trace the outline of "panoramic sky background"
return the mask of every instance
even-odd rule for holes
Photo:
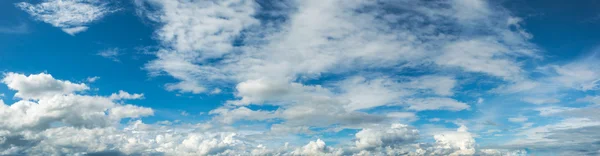
[[[341,0],[1,0],[0,6],[0,155],[596,155],[600,153],[600,69],[600,1],[591,0]]]

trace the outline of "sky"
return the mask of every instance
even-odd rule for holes
[[[600,2],[593,0],[566,1],[560,0],[320,0],[2,0],[0,8],[0,155],[313,155],[454,155],[502,156],[507,155],[600,155],[600,145],[600,71]]]

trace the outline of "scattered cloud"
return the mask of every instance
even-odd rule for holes
[[[425,98],[423,99],[411,99],[407,102],[411,105],[409,105],[408,109],[420,111],[427,110],[447,110],[458,111],[468,109],[471,107],[465,103],[452,99],[448,98]]]
[[[119,56],[122,55],[121,50],[118,48],[111,48],[113,49],[109,49],[103,50],[97,53],[97,55],[111,60],[116,62],[120,62]]]
[[[189,116],[190,114],[186,111],[181,111],[180,115],[185,116]]]
[[[82,32],[88,29],[87,25],[100,19],[108,14],[116,11],[116,9],[110,7],[107,2],[96,0],[44,0],[37,4],[32,4],[25,2],[16,3],[16,6],[22,10],[28,13],[35,19],[50,24],[55,27],[61,28],[66,33],[72,35]]]
[[[560,100],[555,98],[541,98],[531,97],[527,97],[522,100],[529,103],[540,105],[538,104],[549,104],[556,103],[560,102]]]
[[[101,78],[97,76],[93,76],[95,77],[89,77],[85,80],[90,83],[91,83],[95,82]]]
[[[532,67],[531,61],[543,60],[538,48],[528,41],[534,37],[522,27],[524,20],[489,0],[442,0],[438,1],[370,0],[287,0],[274,2],[247,0],[223,0],[201,1],[177,0],[133,0],[138,15],[156,24],[153,36],[160,45],[140,49],[142,53],[157,56],[142,67],[152,76],[170,76],[173,80],[164,83],[164,89],[179,95],[196,94],[214,97],[233,96],[206,114],[191,115],[188,109],[175,112],[178,117],[207,116],[206,120],[190,123],[160,119],[155,123],[141,121],[157,113],[154,109],[124,103],[149,97],[142,93],[130,93],[122,90],[108,95],[91,95],[89,85],[54,78],[48,73],[33,74],[5,73],[1,81],[8,89],[16,92],[10,105],[0,102],[0,155],[66,155],[71,154],[156,155],[526,155],[529,149],[550,151],[554,148],[565,151],[564,155],[592,155],[598,153],[597,139],[599,100],[594,94],[599,88],[600,76],[597,57],[593,56],[570,62]],[[44,0],[36,4],[22,2],[15,5],[37,20],[53,25],[72,35],[86,31],[92,23],[117,10],[108,1],[90,0]],[[114,48],[101,51],[96,55],[118,62],[123,50]],[[88,77],[86,83],[93,83],[101,77]],[[508,112],[526,115],[503,114]]]
[[[418,138],[419,131],[415,129],[406,125],[398,124],[394,124],[389,128],[375,129],[367,128],[369,129],[364,129],[355,134],[357,139],[356,144],[357,148],[362,149],[370,149],[386,147],[406,144],[410,144],[416,141]]]
[[[219,94],[223,91],[221,89],[217,88],[213,89],[210,93],[211,94]]]
[[[142,99],[144,98],[144,94],[131,94],[127,92],[121,90],[117,93],[115,93],[111,94],[109,98],[113,100],[123,100],[138,99]]]
[[[49,129],[56,122],[75,127],[105,127],[118,124],[119,119],[152,115],[153,111],[149,108],[145,108],[129,105],[121,105],[114,102],[112,98],[108,97],[96,96],[77,94],[77,91],[88,89],[84,84],[74,84],[68,81],[54,79],[51,75],[43,73],[28,76],[23,74],[7,73],[2,83],[6,84],[11,89],[17,91],[14,97],[22,99],[10,105],[2,104],[0,114],[4,119],[0,124],[0,129],[16,132],[37,131]],[[105,113],[106,109],[112,111],[111,113]],[[36,100],[31,102],[29,99]]]
[[[89,88],[86,84],[80,83],[82,84],[73,83],[69,81],[57,80],[53,78],[50,74],[42,73],[34,75],[25,75],[11,72],[4,74],[4,78],[0,81],[7,85],[9,89],[17,91],[15,97],[26,99],[39,99],[53,96],[59,94],[65,95],[75,93],[75,92],[88,90]]]

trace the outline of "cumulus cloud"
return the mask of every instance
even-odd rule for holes
[[[242,145],[235,133],[214,133],[192,132],[185,132],[185,129],[176,129],[174,133],[172,129],[166,129],[145,124],[138,120],[128,125],[123,129],[118,129],[114,127],[82,129],[71,127],[60,127],[48,129],[39,133],[25,134],[21,134],[23,141],[32,142],[24,146],[12,146],[14,147],[10,154],[25,154],[29,155],[50,154],[54,155],[77,154],[81,155],[107,152],[118,153],[125,155],[137,154],[148,155],[155,155],[159,154],[170,155],[219,155],[244,154],[244,151],[233,151],[234,147]]]
[[[129,93],[121,90],[117,93],[115,93],[111,94],[109,98],[113,100],[117,100],[134,99],[140,99],[144,98],[144,94],[135,94],[137,93],[131,94]]]
[[[0,125],[1,129],[12,131],[35,130],[42,130],[50,128],[51,124],[59,123],[79,127],[104,127],[116,124],[123,118],[135,118],[154,114],[152,109],[128,105],[122,106],[114,102],[115,99],[108,97],[75,94],[75,91],[88,89],[85,84],[74,84],[68,81],[54,79],[51,75],[43,73],[35,75],[31,75],[27,76],[22,74],[8,73],[3,81],[9,88],[17,91],[15,97],[24,98],[10,105],[2,104],[0,114],[4,118]],[[126,107],[131,109],[125,111]],[[109,109],[109,113],[105,112]]]
[[[472,134],[468,132],[468,128],[463,125],[454,132],[443,132],[439,134],[434,135],[435,143],[431,148],[430,152],[434,155],[449,155],[453,156],[466,155],[472,155],[476,153],[475,145],[475,141]]]
[[[291,146],[287,144],[268,147],[260,143],[264,138],[256,139],[256,133],[249,133],[242,129],[220,127],[215,123],[210,122],[198,124],[162,124],[165,123],[147,124],[135,119],[124,125],[119,124],[122,119],[132,118],[137,119],[155,114],[153,109],[127,104],[119,104],[115,100],[140,99],[144,94],[131,94],[124,91],[107,96],[87,95],[81,93],[50,90],[30,84],[45,85],[39,82],[51,82],[68,85],[67,81],[55,79],[48,74],[40,74],[27,76],[15,73],[15,77],[29,77],[44,76],[45,79],[32,79],[28,81],[30,88],[41,88],[40,92],[47,91],[35,101],[24,99],[9,105],[0,100],[0,115],[4,120],[0,121],[0,147],[5,155],[30,155],[49,154],[54,155],[77,154],[81,155],[90,154],[153,155],[440,155],[475,155],[473,135],[463,125],[456,131],[440,132],[434,136],[435,143],[418,143],[420,132],[411,126],[395,123],[386,123],[371,125],[365,123],[382,122],[384,118],[358,112],[348,112],[339,105],[322,105],[328,102],[326,98],[316,104],[295,105],[274,111],[253,110],[246,107],[229,108],[223,107],[209,112],[215,116],[214,121],[232,124],[235,120],[267,120],[273,118],[283,118],[285,122],[271,126],[272,131],[285,135],[292,133],[311,133],[310,126],[325,126],[337,123],[347,126],[354,125],[363,125],[360,131],[355,134],[355,141],[353,145],[333,147],[326,145],[325,141],[318,139],[301,146]],[[396,118],[404,118],[415,114],[397,112],[388,114]],[[258,137],[264,137],[274,133],[259,133]],[[493,153],[490,149],[481,152]],[[591,121],[576,120],[587,123]]]
[[[2,83],[6,84],[10,89],[18,91],[14,96],[25,99],[38,99],[55,95],[60,94],[64,95],[69,94],[80,91],[84,91],[89,89],[89,87],[83,83],[79,84],[68,81],[58,80],[54,79],[50,74],[42,73],[39,74],[25,75],[11,72],[4,74],[4,78],[2,79]]]
[[[419,138],[418,133],[419,135],[419,131],[406,125],[400,124],[392,124],[391,128],[373,129],[370,128],[364,129],[356,133],[356,147],[360,149],[373,149],[379,147],[387,147],[391,146],[404,145],[412,143]]]
[[[7,73],[2,80],[9,88],[18,91],[14,96],[23,99],[11,104],[6,104],[0,100],[0,115],[3,119],[0,123],[0,140],[3,140],[0,147],[4,155],[27,154],[35,155],[44,153],[51,154],[75,154],[79,152],[105,151],[108,146],[98,142],[106,141],[99,139],[105,135],[122,135],[120,134],[113,134],[122,119],[127,118],[138,118],[153,115],[154,111],[150,108],[114,103],[115,98],[109,97],[87,95],[76,92],[89,89],[85,84],[77,84],[62,80],[55,79],[49,74],[44,73],[28,75],[13,73]],[[56,150],[66,147],[70,147],[65,150]],[[132,98],[122,96],[120,98]],[[121,91],[121,95],[126,92]]]
[[[317,141],[311,141],[306,145],[293,151],[292,151],[291,155],[302,155],[300,156],[309,155],[322,155],[326,156],[331,155],[331,156],[336,155],[341,155],[342,153],[341,154],[342,151],[326,146],[325,142],[320,139],[315,140]]]
[[[73,35],[87,30],[89,24],[100,19],[110,13],[117,11],[110,7],[109,4],[103,1],[95,0],[45,0],[37,4],[32,4],[25,2],[16,3],[16,6],[30,14],[34,19],[50,24],[55,27],[61,28],[66,33]]]

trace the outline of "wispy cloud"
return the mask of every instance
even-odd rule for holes
[[[101,51],[97,53],[97,55],[111,60],[116,62],[120,62],[119,56],[122,55],[121,50],[118,48],[113,48],[109,49],[106,49]]]
[[[544,57],[530,40],[534,36],[521,26],[525,21],[494,2],[485,0],[447,0],[425,1],[403,0],[298,0],[268,1],[241,0],[134,0],[139,14],[157,23],[153,38],[160,44],[135,49],[141,53],[156,56],[143,67],[152,76],[171,76],[173,81],[157,83],[178,96],[172,98],[207,96],[211,98],[197,103],[221,101],[220,105],[171,105],[178,108],[164,114],[183,120],[201,118],[198,122],[147,120],[141,118],[155,114],[153,109],[124,103],[135,100],[153,100],[164,97],[153,91],[147,94],[122,91],[95,95],[86,84],[57,79],[46,73],[29,75],[14,73],[6,73],[1,82],[15,92],[16,103],[6,104],[0,99],[0,127],[0,144],[7,143],[11,146],[0,146],[0,155],[41,155],[95,154],[130,155],[517,155],[526,155],[528,151],[539,149],[550,151],[563,150],[565,155],[592,155],[598,153],[598,119],[600,80],[599,60],[593,57],[560,64],[538,65],[537,61]],[[37,19],[53,25],[72,35],[87,30],[89,24],[114,11],[104,0],[46,0],[38,4],[20,3],[16,5]],[[96,52],[96,55],[118,62],[125,51],[116,47]],[[188,107],[210,108],[198,114]],[[87,77],[87,82],[94,83],[100,77]],[[172,100],[162,104],[170,107]],[[490,147],[489,141],[499,145]],[[10,141],[20,141],[18,145]]]
[[[86,81],[91,83],[95,82],[101,78],[97,76],[93,76],[95,77],[88,77],[86,80]]]
[[[16,3],[16,6],[30,14],[35,19],[52,25],[55,27],[61,28],[65,33],[72,35],[82,32],[88,29],[89,24],[100,19],[110,13],[117,11],[116,9],[110,7],[106,1],[92,0],[43,0],[41,3],[35,4],[24,2]]]

